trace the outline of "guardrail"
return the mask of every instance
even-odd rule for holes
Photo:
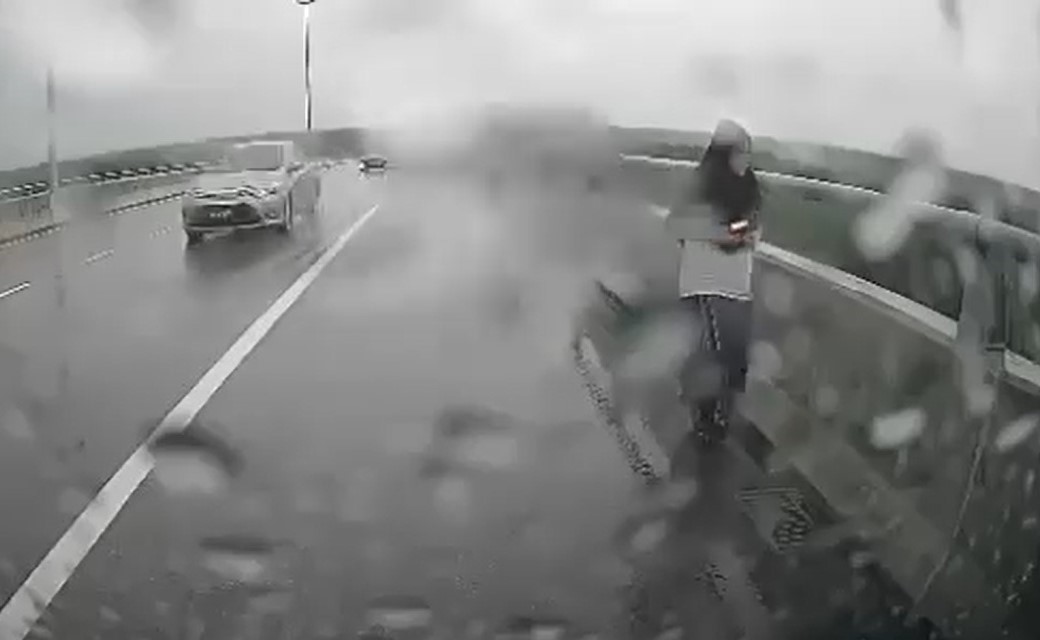
[[[765,183],[788,188],[770,190],[764,209],[757,281],[763,295],[782,278],[798,279],[800,295],[786,317],[757,305],[757,339],[777,346],[782,354],[780,369],[755,376],[749,390],[747,410],[784,464],[793,465],[841,516],[874,536],[867,545],[920,609],[949,630],[960,630],[967,637],[992,637],[1014,613],[1027,580],[1037,580],[1035,568],[1040,562],[1040,502],[1034,479],[1040,471],[1040,440],[1029,430],[1040,417],[1040,370],[1036,349],[1021,349],[1023,336],[1040,323],[1040,236],[972,212],[925,203],[917,204],[914,229],[892,264],[859,260],[851,236],[852,222],[881,192],[814,179],[762,173]],[[881,451],[868,440],[875,421],[885,419],[922,420],[923,432],[903,446]],[[930,297],[928,289],[934,283],[913,274],[930,271],[939,259],[951,265],[953,282],[950,290]],[[690,169],[694,162],[642,157],[625,158],[642,167]],[[653,188],[672,194],[677,183],[655,182]],[[812,344],[811,358],[799,351],[798,345]]]
[[[765,184],[793,188],[776,190],[767,197],[763,213],[765,239],[772,244],[872,282],[930,308],[954,321],[959,319],[964,291],[958,272],[965,267],[964,258],[969,255],[983,255],[989,271],[1001,280],[990,285],[994,295],[1000,295],[1001,334],[992,336],[1017,354],[1008,358],[1017,363],[1024,359],[1040,362],[1040,332],[1033,329],[1040,316],[1040,297],[1023,302],[1017,293],[1035,288],[1032,281],[1040,281],[1040,236],[1029,231],[967,211],[926,203],[915,204],[915,222],[907,240],[891,259],[873,263],[861,256],[853,237],[853,221],[875,199],[884,195],[877,191],[814,179],[762,172]],[[669,175],[640,177],[655,194],[675,193],[681,171],[696,166],[695,162],[626,155],[626,162],[674,172]],[[937,284],[934,271],[944,269],[950,273],[949,282]]]
[[[158,177],[175,176],[200,172],[213,163],[206,162],[196,162],[192,163],[175,164],[97,172],[84,175],[61,178],[58,186],[85,184],[100,186],[130,182],[148,178]],[[0,203],[21,198],[44,194],[50,189],[47,181],[38,181],[7,188],[0,188]]]

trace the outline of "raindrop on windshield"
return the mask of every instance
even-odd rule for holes
[[[840,392],[834,386],[828,385],[824,385],[816,390],[813,400],[814,407],[821,417],[826,417],[834,415],[837,411],[839,407],[841,399]]]
[[[470,407],[452,407],[443,411],[436,423],[434,436],[427,450],[425,470],[435,475],[441,473],[475,471],[503,471],[516,467],[527,453],[527,444],[521,440],[521,433],[515,420],[507,415],[493,410]]]
[[[255,612],[265,614],[285,614],[293,605],[293,593],[291,589],[280,585],[261,585],[252,587],[248,590],[249,608]]]
[[[99,610],[99,615],[102,621],[108,624],[113,625],[120,623],[122,621],[122,617],[118,612],[111,608],[103,605]]]
[[[567,622],[560,619],[545,617],[538,617],[518,616],[507,620],[495,634],[495,640],[561,640],[567,634],[569,627]]]
[[[378,627],[391,632],[409,631],[421,629],[428,629],[433,623],[433,612],[428,602],[420,597],[408,595],[388,595],[377,598],[370,602],[365,617],[366,624],[371,628]]]
[[[470,481],[459,475],[445,475],[436,482],[434,489],[434,503],[439,513],[444,517],[455,522],[465,522],[469,519],[472,508],[472,487]]]
[[[772,314],[779,317],[787,317],[792,314],[794,306],[794,287],[789,277],[781,274],[766,271],[762,277],[761,294],[762,305]]]
[[[962,28],[962,21],[960,4],[960,0],[939,0],[939,5],[940,11],[947,27],[953,31],[960,32]]]
[[[622,523],[615,534],[615,545],[622,558],[630,560],[651,554],[655,551],[665,542],[671,530],[667,513],[648,513],[633,516]]]
[[[622,379],[632,381],[643,381],[658,380],[675,375],[693,348],[699,336],[695,327],[683,316],[677,313],[658,313],[643,321],[632,330],[629,348],[616,369],[616,375]]]
[[[1038,264],[1034,262],[1029,262],[1019,266],[1019,292],[1021,304],[1028,306],[1035,300],[1040,292],[1040,269]]]
[[[749,352],[749,368],[759,376],[767,380],[775,379],[781,372],[783,368],[783,358],[780,352],[772,343],[764,341],[758,341],[751,345]]]
[[[1040,414],[1031,414],[1022,416],[1005,426],[997,435],[994,443],[997,450],[1001,452],[1007,452],[1017,447],[1027,441],[1035,432],[1040,423]]]
[[[160,434],[152,440],[149,447],[155,462],[155,477],[162,487],[172,494],[215,494],[225,491],[241,470],[242,464],[240,456],[226,443],[210,431],[195,424],[183,431],[171,431]]]
[[[215,574],[229,581],[246,584],[257,584],[267,580],[273,569],[274,556],[278,546],[263,538],[246,535],[210,536],[201,540],[199,546],[203,553],[203,565]]]
[[[870,430],[870,442],[875,448],[883,450],[902,448],[911,444],[921,436],[926,426],[927,416],[922,409],[914,407],[874,418]]]
[[[876,262],[887,261],[897,254],[905,244],[918,221],[925,214],[922,205],[936,200],[945,187],[946,180],[938,146],[927,133],[914,131],[907,134],[901,143],[904,166],[884,196],[879,198],[866,210],[857,216],[853,228],[853,238],[861,254],[869,260]]]
[[[29,420],[19,408],[11,406],[7,408],[0,417],[0,428],[6,435],[15,440],[26,442],[31,442],[35,440],[35,433]]]

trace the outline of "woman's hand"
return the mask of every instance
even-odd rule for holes
[[[720,240],[716,243],[719,248],[728,253],[738,251],[746,248],[753,242],[754,236],[754,229],[749,220],[744,219],[729,224],[727,228],[727,238]]]

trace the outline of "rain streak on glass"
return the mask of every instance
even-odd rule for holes
[[[870,442],[875,448],[883,450],[903,448],[910,445],[922,435],[927,424],[927,416],[923,409],[913,407],[875,418],[870,428]]]
[[[896,255],[904,246],[918,221],[926,213],[923,204],[933,202],[942,192],[947,182],[938,145],[928,133],[912,131],[905,136],[902,145],[904,168],[890,186],[886,195],[877,199],[868,209],[859,214],[854,224],[853,236],[856,246],[864,257],[873,262],[884,262]]]

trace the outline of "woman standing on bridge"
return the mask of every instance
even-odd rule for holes
[[[682,389],[700,445],[710,446],[721,442],[726,436],[734,397],[745,389],[751,324],[751,275],[754,244],[757,234],[761,193],[755,173],[751,168],[751,138],[744,127],[725,119],[717,127],[698,167],[670,211],[666,224],[670,235],[677,240],[680,248],[679,284],[681,303],[696,319],[702,336],[702,349],[694,349],[682,373]]]

